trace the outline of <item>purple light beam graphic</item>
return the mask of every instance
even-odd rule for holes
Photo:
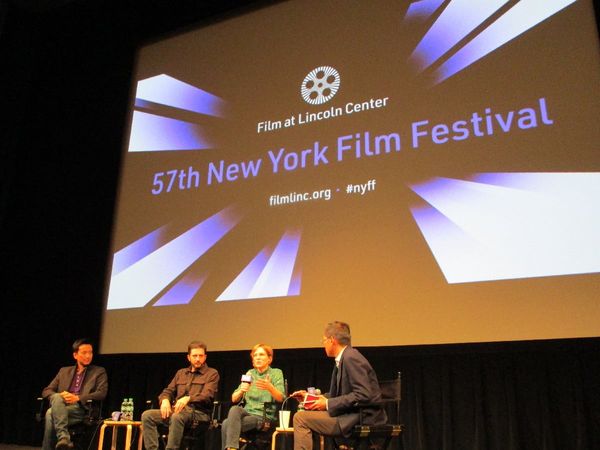
[[[407,10],[405,17],[405,21],[414,20],[424,20],[431,16],[444,2],[444,0],[422,0],[420,1],[416,1],[411,4]]]
[[[294,273],[294,268],[299,247],[301,233],[289,231],[284,234],[271,254],[265,248],[261,251],[215,301],[225,301],[287,296],[292,295],[298,295],[300,291],[300,283],[299,274]]]
[[[521,0],[502,16],[452,56],[436,70],[435,79],[435,84],[442,82],[495,50],[558,12],[576,1],[574,0]],[[467,10],[462,11],[467,15]]]
[[[186,275],[166,292],[153,306],[169,306],[187,304],[191,301],[194,296],[202,286],[207,277],[206,275],[199,277],[192,275]]]
[[[134,111],[133,115],[128,152],[135,152],[198,150],[210,148],[213,146],[203,138],[201,129],[199,125],[192,123],[170,118],[139,111]]]
[[[158,248],[162,240],[167,227],[163,226],[146,235],[124,248],[118,251],[114,255],[111,276],[114,276],[149,254]]]
[[[453,47],[502,6],[509,0],[489,0],[481,2],[474,2],[470,0],[455,0],[450,3],[427,32],[415,49],[409,59],[419,72],[425,69],[449,51]]]
[[[497,173],[477,175],[472,181],[438,178],[429,182],[411,186],[412,190],[424,199],[432,207],[412,208],[412,213],[448,283],[455,283],[592,273],[600,272],[600,202],[600,173]]]
[[[232,229],[238,223],[241,218],[231,206],[205,220],[116,275],[111,278],[107,306],[107,310],[142,307],[149,302]]]
[[[206,91],[165,74],[161,74],[153,77],[138,81],[136,92],[136,99],[148,101],[198,113],[223,118],[225,115],[225,101],[218,97]]]

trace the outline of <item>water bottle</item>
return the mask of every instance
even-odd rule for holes
[[[129,397],[127,400],[126,407],[127,405],[126,411],[126,413],[125,420],[131,421],[131,400]]]
[[[133,398],[129,398],[129,416],[128,420],[133,421],[134,419],[134,403]]]
[[[120,411],[120,419],[118,420],[126,420],[127,404],[127,400],[128,399],[124,398],[121,404]]]

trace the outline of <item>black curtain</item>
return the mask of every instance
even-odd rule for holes
[[[259,6],[266,1],[135,0],[9,1],[0,1],[0,95],[4,114],[0,131],[0,301],[0,442],[32,445],[41,443],[40,427],[35,422],[36,398],[60,366],[72,363],[70,345],[77,337],[99,338],[105,272],[129,86],[135,48],[144,40],[237,8]],[[402,416],[407,429],[404,437],[407,449],[600,449],[600,338],[548,341],[361,349],[383,380],[402,371],[403,387]],[[96,356],[96,362],[108,368],[111,388],[104,412],[118,409],[123,396],[134,397],[138,415],[146,399],[154,399],[176,370],[185,364],[184,348],[180,354]],[[291,389],[309,386],[327,387],[331,365],[321,349],[277,350],[274,365],[283,369]],[[248,352],[209,352],[209,363],[222,373],[220,397],[227,398],[249,364]]]

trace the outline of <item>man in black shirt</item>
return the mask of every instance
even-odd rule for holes
[[[190,425],[194,421],[209,421],[213,400],[218,389],[219,375],[216,370],[206,365],[207,352],[207,345],[198,341],[189,343],[187,358],[190,363],[189,367],[178,370],[173,379],[158,397],[160,408],[145,411],[142,415],[144,447],[148,450],[158,450],[158,437],[157,424],[163,424],[169,427],[167,450],[179,450],[185,427]]]

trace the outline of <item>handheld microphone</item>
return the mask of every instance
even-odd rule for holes
[[[241,377],[241,383],[247,383],[249,386],[252,382],[252,376],[247,374],[243,374]],[[246,392],[243,392],[242,394],[241,401],[242,403],[245,402],[245,398]]]

